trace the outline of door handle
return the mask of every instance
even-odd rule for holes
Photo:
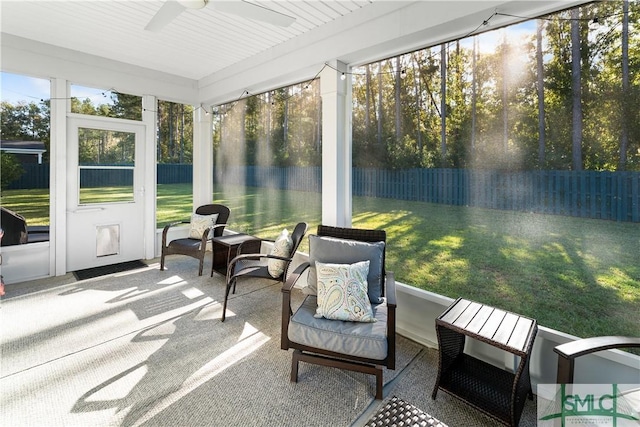
[[[94,208],[77,209],[75,210],[69,212],[71,213],[88,213],[102,211],[106,209],[100,207],[96,207]]]

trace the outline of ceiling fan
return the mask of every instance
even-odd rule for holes
[[[166,0],[162,6],[145,27],[145,31],[158,32],[172,21],[186,9],[201,9],[208,5],[221,12],[238,15],[242,17],[269,23],[273,25],[285,27],[290,25],[295,22],[295,18],[275,11],[259,5],[242,0]]]

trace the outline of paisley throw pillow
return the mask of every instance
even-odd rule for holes
[[[316,262],[317,280],[317,298],[318,306],[315,317],[323,317],[328,319],[363,322],[376,322],[367,292],[368,287],[367,280],[370,262],[366,260],[352,264],[333,264]]]

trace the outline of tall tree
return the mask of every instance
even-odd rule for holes
[[[508,144],[509,134],[508,123],[509,101],[508,97],[509,79],[509,46],[506,39],[506,36],[503,29],[502,34],[502,57],[501,55],[502,63],[502,117],[502,145],[503,155],[507,155],[508,151]]]
[[[396,64],[395,69],[394,99],[395,113],[395,134],[396,144],[400,143],[402,136],[402,102],[401,98],[402,80],[401,78],[402,68],[400,57],[398,55],[395,59]]]
[[[572,54],[571,56],[572,74],[572,164],[573,170],[577,171],[582,170],[582,92],[581,69],[581,50],[579,9],[575,8],[571,10],[571,42]]]
[[[447,94],[447,87],[446,80],[447,72],[446,49],[446,42],[441,45],[440,55],[441,59],[440,68],[441,90],[441,102],[440,106],[441,120],[441,130],[440,153],[441,160],[444,162],[447,154],[446,127],[447,106],[446,102]]]
[[[422,134],[421,129],[421,121],[422,103],[421,94],[422,96],[421,82],[419,76],[419,70],[417,66],[417,62],[416,58],[414,54],[411,55],[412,75],[413,76],[412,80],[414,87],[415,109],[413,114],[416,118],[416,140],[417,148],[420,154],[422,154],[423,150]]]
[[[472,87],[471,110],[471,117],[472,121],[471,126],[471,133],[470,144],[471,152],[475,157],[476,143],[477,110],[477,52],[478,38],[475,34],[472,38],[473,42],[472,61]]]
[[[365,78],[366,76],[365,85],[365,120],[364,127],[365,135],[369,135],[370,131],[371,121],[371,102],[372,98],[371,89],[371,73],[370,64],[366,64],[365,69]]]
[[[538,117],[538,161],[539,167],[543,167],[545,163],[545,148],[546,144],[545,139],[546,134],[545,121],[545,116],[544,75],[543,49],[542,44],[542,36],[544,25],[544,21],[540,18],[537,22],[536,37],[536,54],[537,76],[537,95]]]
[[[621,45],[622,55],[621,61],[622,73],[622,92],[621,96],[622,102],[622,114],[618,170],[625,170],[627,162],[627,153],[629,142],[629,133],[630,113],[632,107],[630,102],[629,67],[629,0],[623,0],[623,7]]]
[[[384,63],[380,62],[378,68],[378,103],[377,126],[377,141],[379,146],[382,146],[383,128],[383,122],[384,118],[383,111],[383,83],[382,79],[383,75],[383,64]]]

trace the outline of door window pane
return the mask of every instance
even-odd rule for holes
[[[79,204],[126,202],[134,202],[135,133],[83,128],[78,128],[79,166]]]

